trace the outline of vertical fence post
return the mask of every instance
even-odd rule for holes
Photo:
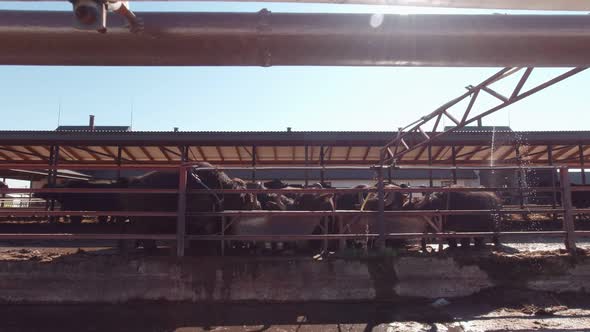
[[[181,166],[179,169],[179,177],[178,198],[177,221],[176,233],[177,251],[177,257],[183,257],[185,253],[186,225],[186,194],[187,188],[188,168],[185,166]]]
[[[551,170],[551,175],[552,197],[552,209],[555,209],[557,205],[557,198],[556,177],[556,169],[554,168],[552,169]],[[550,166],[554,166],[553,159],[553,150],[551,145],[547,145],[547,152],[548,162]],[[554,212],[553,217],[554,222],[557,218],[557,216]]]
[[[226,244],[225,238],[226,222],[226,218],[227,217],[223,216],[221,218],[221,242],[220,246],[221,252],[221,256],[225,256],[225,242]]]
[[[428,172],[429,176],[429,187],[433,187],[433,172],[432,167],[431,169],[433,163],[432,156],[432,146],[430,143],[428,146],[428,164],[429,168]]]
[[[453,184],[457,185],[457,181],[456,156],[456,149],[454,145],[451,146],[452,158],[452,162],[453,168],[452,170]]]
[[[385,158],[384,152],[382,150],[381,155],[381,160],[380,164],[378,168],[378,211],[377,222],[379,235],[377,243],[378,248],[385,248],[385,223],[384,218],[385,204],[384,181],[384,176],[383,172],[384,164],[383,162]]]
[[[57,168],[59,159],[59,146],[55,145],[50,147],[50,157],[49,159],[50,169],[48,173],[48,188],[54,188],[57,182],[57,176],[58,172]],[[46,204],[46,208],[50,211],[54,211],[55,207],[55,200],[52,195],[50,200]],[[59,217],[47,217],[52,222],[59,219]]]
[[[572,209],[573,209],[571,197],[571,186],[569,174],[567,167],[560,167],[560,180],[562,188],[562,206],[564,210],[563,227],[566,232],[566,236],[565,243],[566,249],[575,255],[576,249],[575,228]]]
[[[6,194],[2,194],[2,201],[0,203],[0,207],[2,207],[2,209],[5,205],[4,199],[6,198]],[[5,179],[4,177],[2,182],[5,184],[6,184],[6,177]]]
[[[305,183],[306,188],[309,184],[309,168],[308,170],[309,162],[309,153],[308,155],[309,146],[307,145],[306,144],[304,148],[305,156],[305,167],[306,167],[304,172],[305,182]]]
[[[122,147],[120,146],[118,146],[117,153],[117,161],[116,159],[117,165],[117,178],[120,179],[122,174],[121,166],[122,164]]]
[[[519,196],[520,208],[522,209],[524,208],[524,204],[523,183],[523,176],[522,171],[523,173],[522,164],[522,159],[520,153],[520,145],[516,144],[515,147],[515,154],[517,162],[519,167],[517,171],[517,177],[519,192]]]
[[[324,145],[320,146],[320,167],[321,165],[320,174],[320,184],[321,182],[322,186],[325,180],[325,172],[324,168],[325,162],[325,156]]]
[[[256,147],[254,144],[252,147],[252,159],[251,163],[252,167],[252,171],[251,176],[252,182],[255,182],[256,180],[256,158],[257,160],[256,151]]]
[[[583,146],[580,144],[578,147],[579,151],[579,155],[580,163],[581,174],[582,184],[585,185],[586,185],[586,176],[584,167],[585,167],[584,155]]]

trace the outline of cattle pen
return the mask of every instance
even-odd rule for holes
[[[200,145],[171,145],[167,142],[157,143],[138,143],[134,137],[143,133],[127,133],[128,145],[111,145],[120,133],[78,132],[60,133],[54,132],[40,135],[53,137],[53,141],[41,141],[35,137],[19,142],[7,140],[1,149],[4,160],[0,165],[1,171],[45,172],[48,185],[44,188],[0,188],[0,194],[58,194],[62,193],[79,194],[174,195],[178,199],[175,211],[127,210],[103,210],[97,211],[55,210],[55,204],[49,201],[45,208],[1,208],[0,215],[7,218],[40,216],[52,219],[66,216],[111,217],[152,217],[176,219],[173,233],[119,231],[115,226],[104,225],[103,232],[76,231],[42,233],[32,227],[25,232],[0,232],[0,240],[128,240],[141,239],[158,240],[174,243],[177,255],[183,257],[188,241],[220,242],[220,253],[224,254],[227,243],[244,241],[279,242],[314,240],[321,243],[325,251],[329,241],[336,242],[341,249],[347,240],[374,240],[377,246],[384,246],[387,239],[435,239],[434,243],[441,243],[442,239],[503,236],[562,236],[567,250],[575,254],[576,238],[590,236],[590,231],[575,229],[574,223],[575,215],[590,213],[590,209],[572,206],[571,193],[586,191],[584,169],[584,146],[576,139],[560,145],[537,145],[531,137],[527,146],[510,146],[498,149],[497,153],[503,155],[505,160],[498,160],[496,166],[482,165],[489,162],[483,157],[477,166],[475,157],[490,152],[466,140],[453,143],[462,148],[447,145],[430,147],[409,158],[419,162],[422,155],[428,156],[421,164],[397,167],[379,164],[376,154],[383,140],[367,144],[375,144],[375,152],[368,148],[358,162],[347,160],[335,161],[329,158],[337,146],[333,145],[327,149],[312,142],[301,145],[301,140],[289,145],[269,147],[276,160],[261,162],[260,153],[264,151],[264,146],[253,146],[249,152],[250,160],[241,157],[240,149],[247,151],[243,146],[234,148],[240,158],[232,163],[219,146],[228,142],[218,142],[214,149],[222,159],[214,168],[218,170],[233,171],[238,170],[250,173],[252,182],[257,180],[257,173],[269,170],[302,171],[306,174],[320,172],[320,183],[325,181],[325,173],[334,170],[361,170],[375,172],[376,186],[368,189],[348,188],[301,188],[298,193],[341,195],[362,192],[376,194],[380,203],[378,210],[284,211],[254,210],[230,210],[193,212],[187,209],[187,196],[273,193],[282,194],[293,193],[288,189],[187,189],[190,170],[199,159],[194,152],[205,160],[206,153]],[[253,217],[308,218],[370,217],[377,221],[377,231],[360,233],[334,232],[323,226],[320,234],[226,234],[225,230],[241,219]],[[387,193],[400,192],[411,194],[434,192],[467,192],[483,191],[511,193],[519,203],[492,210],[454,210],[450,209],[385,211],[384,198]],[[54,188],[59,169],[78,170],[108,170],[118,175],[127,171],[155,171],[162,170],[179,172],[178,185],[174,188]],[[455,180],[457,171],[472,170],[499,172],[517,172],[518,186],[466,187],[428,187],[386,188],[385,184],[397,180],[391,174],[397,169],[421,169],[431,174],[435,169],[448,171]],[[444,220],[445,216],[462,215],[478,216],[491,214],[500,216],[538,214],[558,216],[562,223],[560,229],[490,231],[486,232],[465,232],[445,231]],[[427,216],[434,231],[415,233],[389,233],[384,230],[385,218]],[[220,232],[205,234],[192,234],[187,231],[187,219],[214,217],[221,225]],[[552,173],[550,186],[531,186],[523,184],[522,171],[546,171]],[[523,197],[533,191],[537,193],[546,193],[554,199],[548,204],[525,204]],[[581,168],[584,185],[572,187],[569,168]],[[295,165],[279,160],[277,149],[285,149],[294,155]],[[88,138],[87,146],[69,144],[63,140],[78,138],[82,135]],[[352,148],[365,149],[351,145],[343,148],[350,159]],[[521,161],[530,156],[533,162],[527,165]],[[433,157],[433,148],[439,150],[437,161]],[[580,160],[570,158],[579,151]],[[547,161],[540,160],[539,155],[547,155]],[[138,157],[138,153],[145,155],[145,161]],[[447,154],[449,158],[441,160],[440,156]],[[172,137],[184,133],[169,133]],[[225,151],[234,151],[224,146]],[[158,159],[155,150],[161,153]]]

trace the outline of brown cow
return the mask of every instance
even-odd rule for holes
[[[235,234],[242,235],[308,235],[312,234],[322,227],[328,227],[329,221],[321,217],[305,216],[307,217],[287,216],[278,216],[262,217],[246,217],[236,223],[234,230]],[[296,188],[284,187],[281,189],[290,189],[294,193],[282,194],[270,193],[258,194],[259,201],[264,202],[262,206],[263,210],[280,211],[331,211],[334,209],[333,194],[329,193],[325,194],[296,193],[302,188]],[[298,247],[304,248],[307,247],[307,241],[294,241]],[[259,184],[256,188],[263,189],[265,185]],[[265,245],[269,249],[270,243],[266,242]],[[278,248],[282,246],[282,242],[278,242]],[[312,187],[316,188],[319,186],[315,185]]]
[[[384,233],[425,233],[428,229],[428,218],[424,217],[386,216],[384,219]],[[340,196],[337,203],[338,209],[349,210],[374,211],[378,211],[379,200],[377,193],[373,192],[361,191],[360,194],[348,194]],[[375,234],[379,233],[378,220],[376,216],[345,216],[340,218],[340,223],[343,233],[358,234]],[[397,211],[410,209],[412,205],[408,205],[408,196],[400,192],[386,192],[384,197],[385,211]],[[386,184],[385,189],[403,188],[395,184]],[[377,189],[374,187],[369,187],[365,185],[354,187],[358,189]],[[406,244],[408,241],[389,241],[394,244]]]
[[[501,200],[494,192],[467,192],[436,192],[425,195],[413,208],[417,210],[490,210],[490,214],[460,215],[449,215],[443,223],[443,231],[466,232],[486,232],[497,231],[499,228],[499,215],[493,212],[501,209]],[[478,237],[473,239],[476,246],[484,246],[484,238]],[[470,245],[471,239],[466,238],[461,240],[461,247],[467,247]],[[450,247],[456,247],[458,242],[454,239],[448,239],[448,243]],[[497,236],[493,236],[493,243],[499,245],[499,240]]]

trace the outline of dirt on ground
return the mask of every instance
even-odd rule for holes
[[[335,331],[417,332],[436,331],[465,332],[502,331],[590,331],[590,302],[586,296],[571,294],[557,294],[493,289],[470,297],[451,300],[397,302],[393,303],[379,302],[351,303],[299,303],[267,304],[247,303],[237,304],[219,303],[197,304],[175,303],[135,303],[117,305],[0,305],[0,331],[6,332],[53,331],[103,331],[154,332],[159,331],[182,332],[205,331],[267,331],[271,332],[288,331]]]

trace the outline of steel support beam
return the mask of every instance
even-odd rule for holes
[[[527,68],[514,87],[511,96],[495,106],[475,113],[471,111],[481,90],[518,72],[521,68],[514,68],[506,67],[475,86],[467,86],[468,91],[456,98],[444,104],[429,114],[424,116],[399,130],[396,137],[382,148],[382,155],[386,155],[382,163],[393,164],[400,161],[403,156],[409,152],[431,143],[431,142],[460,129],[484,117],[500,110],[532,95],[544,89],[583,71],[587,67],[577,67],[533,87],[523,92],[521,91],[532,72],[532,68]],[[459,120],[450,114],[449,109],[455,106],[470,97],[469,103]],[[449,118],[454,124],[443,131],[436,131],[443,117]],[[431,123],[435,123],[429,136],[422,137],[423,127],[430,126]],[[420,138],[413,140],[409,138]]]
[[[569,174],[567,167],[563,167],[559,169],[560,176],[560,180],[562,188],[562,205],[564,209],[563,224],[563,230],[567,232],[565,243],[566,248],[570,253],[575,254],[576,252],[575,225],[574,226],[573,208],[571,194],[571,186]]]
[[[79,31],[72,27],[72,12],[16,11],[0,11],[0,64],[21,65],[64,65],[217,66],[333,65],[340,66],[492,66],[569,67],[590,65],[590,15],[384,15],[360,14],[276,13],[263,10],[258,13],[222,13],[182,12],[140,13],[145,22],[145,32],[139,35],[130,33],[125,26],[111,26],[107,34]]]
[[[578,145],[579,154],[579,158],[580,164],[581,174],[582,184],[585,185],[586,185],[585,163],[584,160],[584,150],[582,144]]]
[[[181,257],[184,256],[185,251],[186,229],[186,197],[188,174],[188,169],[184,167],[181,167],[179,173],[178,202],[177,217],[176,234],[177,256]]]

